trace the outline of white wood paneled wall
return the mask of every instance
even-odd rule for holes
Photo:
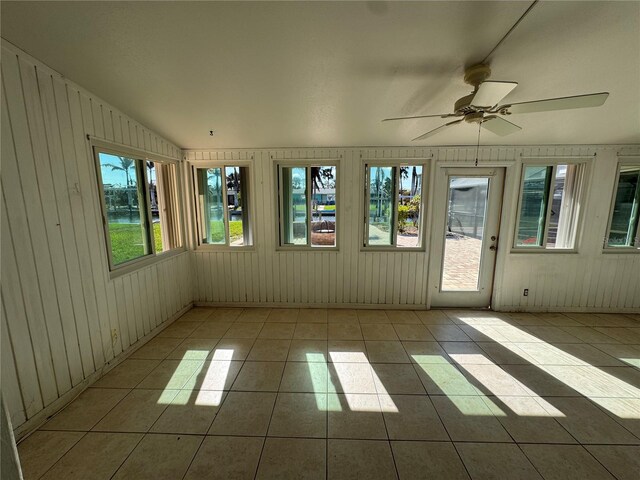
[[[238,150],[186,151],[185,158],[190,165],[209,160],[253,160],[254,204],[256,210],[256,247],[254,251],[215,251],[198,249],[192,254],[195,279],[194,301],[198,303],[234,303],[374,305],[383,304],[398,308],[428,308],[429,268],[429,242],[425,252],[364,252],[359,248],[362,242],[363,158],[428,158],[430,179],[427,194],[428,205],[432,204],[433,170],[442,166],[471,166],[475,160],[475,148],[453,147],[449,148],[377,148]],[[480,149],[480,165],[506,166],[505,195],[501,228],[501,247],[498,255],[493,306],[502,310],[561,310],[640,311],[640,257],[637,253],[621,254],[603,254],[602,249],[615,177],[618,152],[640,152],[639,147],[607,146],[551,146],[547,147],[488,147]],[[566,156],[594,156],[589,162],[590,172],[578,253],[512,253],[509,247],[513,241],[522,156],[547,156],[559,161]],[[278,251],[276,235],[277,222],[274,159],[340,159],[339,202],[339,251]],[[432,230],[433,212],[427,211],[427,234]],[[529,297],[521,296],[524,288],[529,288]]]
[[[94,162],[87,135],[180,159],[181,150],[9,44],[2,41],[2,204],[1,208],[2,318],[2,391],[15,429],[20,426],[107,365],[140,339],[192,302],[189,254],[185,252],[110,281],[102,226]]]

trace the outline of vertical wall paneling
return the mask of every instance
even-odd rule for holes
[[[190,258],[188,253],[173,255],[131,273],[110,279],[102,224],[95,165],[87,135],[169,156],[181,161],[182,151],[10,44],[2,41],[2,78],[2,203],[1,207],[2,317],[2,381],[5,400],[15,429],[55,407],[54,402],[93,375],[155,328],[191,303],[193,298]]]

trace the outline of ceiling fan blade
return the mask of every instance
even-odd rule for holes
[[[482,127],[490,131],[495,134],[500,136],[504,136],[520,131],[522,128],[500,117],[495,116],[491,116],[482,122]]]
[[[424,115],[414,116],[400,117],[386,118],[381,121],[384,122],[389,121],[406,120],[412,119],[429,118],[438,117],[442,118],[446,118],[451,116],[455,116],[455,114],[437,114],[435,115]]]
[[[487,81],[480,84],[476,93],[470,103],[474,106],[479,107],[492,107],[496,105],[514,89],[518,85],[517,82],[505,82]]]
[[[414,141],[425,139],[434,135],[439,132],[444,130],[451,126],[461,123],[464,119],[459,119],[461,120],[457,120],[447,123],[425,133],[411,140]]]
[[[511,104],[498,107],[498,110],[505,108],[511,113],[517,114],[522,113],[527,113],[542,112],[558,110],[583,108],[600,106],[604,104],[609,95],[608,91],[599,93],[566,97],[562,97],[542,100],[518,103]]]

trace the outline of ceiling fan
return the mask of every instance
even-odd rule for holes
[[[487,81],[491,73],[490,67],[484,63],[465,69],[464,82],[475,87],[472,93],[457,100],[454,105],[454,113],[387,118],[382,121],[392,121],[436,117],[446,118],[455,117],[461,117],[427,132],[413,139],[412,141],[425,139],[463,122],[476,123],[495,134],[502,136],[508,135],[519,131],[521,127],[501,117],[513,114],[529,113],[602,106],[610,93],[605,92],[516,103],[497,105],[505,97],[517,86],[517,82]]]

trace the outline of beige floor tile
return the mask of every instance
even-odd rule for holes
[[[240,339],[222,338],[217,344],[211,356],[211,358],[222,360],[245,360],[247,357],[256,339]]]
[[[363,338],[360,326],[357,322],[352,323],[329,323],[328,328],[328,339],[335,340],[362,340]]]
[[[387,317],[391,323],[396,324],[415,324],[422,325],[422,323],[414,311],[408,310],[385,310]]]
[[[323,340],[292,340],[289,348],[288,361],[303,362],[325,362],[328,360],[327,351],[327,342]]]
[[[256,479],[301,480],[324,479],[326,471],[326,441],[317,439],[299,439],[267,438],[257,471]]]
[[[189,338],[212,339],[217,339],[222,338],[233,324],[228,322],[205,322],[197,328],[191,333],[190,332]]]
[[[387,434],[382,413],[377,395],[349,394],[328,394],[328,438],[383,439],[387,439]]]
[[[201,360],[210,359],[213,354],[215,347],[220,340],[216,338],[210,339],[188,338],[180,342],[180,344],[176,346],[176,348],[169,353],[166,359],[181,360]]]
[[[262,323],[236,323],[231,326],[227,331],[223,337],[223,338],[236,339],[253,339],[257,338],[264,324]]]
[[[290,309],[286,308],[276,309],[274,307],[271,311],[266,320],[266,322],[296,323],[299,313],[299,309]]]
[[[492,364],[487,365],[465,364],[461,364],[459,369],[471,383],[477,386],[480,391],[499,396],[524,396],[528,395],[529,391],[525,389],[517,379],[508,373],[499,366]]]
[[[500,365],[530,365],[532,361],[530,357],[520,350],[511,342],[476,342],[476,344],[485,352],[488,357],[492,359],[495,364]]]
[[[243,308],[216,308],[208,318],[209,320],[218,321],[228,322],[232,322],[236,321],[243,311]]]
[[[608,471],[581,446],[563,445],[543,445],[529,444],[520,446],[529,460],[546,480],[612,480],[616,479]]]
[[[92,430],[96,431],[117,432],[147,432],[177,394],[179,390],[151,390],[137,389],[132,391],[111,410]]]
[[[367,363],[369,362],[366,351],[365,344],[363,341],[330,340],[327,342],[328,354],[328,361],[336,363]]]
[[[326,438],[327,432],[327,395],[322,393],[279,393],[276,401],[268,432],[268,436],[287,437]]]
[[[542,370],[538,366],[530,365],[500,365],[504,370],[518,380],[526,390],[531,391],[528,393],[542,396],[576,396],[576,391],[567,385]]]
[[[179,318],[178,321],[204,321],[214,312],[214,308],[206,307],[194,307],[188,311]]]
[[[640,328],[611,327],[596,327],[597,331],[606,335],[613,338],[623,344],[640,344]]]
[[[486,443],[456,443],[456,447],[467,469],[474,480],[520,480],[543,479],[519,448],[514,444]]]
[[[629,385],[640,389],[640,370],[629,366],[622,367],[600,367],[600,370],[628,384]]]
[[[273,339],[257,339],[254,344],[247,358],[250,361],[286,361],[291,340]]]
[[[629,365],[640,368],[640,345],[604,344],[596,344],[594,346]]]
[[[209,437],[205,438],[185,476],[185,480],[253,480],[256,472],[264,440],[263,438],[253,437]]]
[[[182,341],[180,338],[163,338],[157,337],[152,339],[140,348],[130,355],[129,359],[156,359],[161,360],[166,358]]]
[[[226,393],[221,391],[205,390],[201,391],[181,390],[174,398],[151,428],[149,432],[159,433],[182,434],[199,434],[203,435],[207,433],[224,399]]]
[[[208,433],[212,435],[262,436],[266,435],[277,393],[255,392],[229,392],[222,406],[218,412]]]
[[[243,364],[241,361],[208,361],[204,363],[198,375],[192,378],[188,383],[189,388],[196,390],[229,390],[236,378]]]
[[[284,368],[284,362],[251,362],[247,361],[244,364],[231,388],[232,390],[241,391],[269,391],[276,392],[278,391]]]
[[[352,309],[327,309],[328,319],[328,323],[359,323],[357,314],[356,310]]]
[[[477,365],[494,363],[487,353],[479,347],[474,342],[440,342],[440,344],[450,358],[455,362],[459,364],[473,364]]]
[[[391,445],[396,465],[400,479],[424,479],[469,480],[469,477],[452,443],[448,442],[428,442],[408,441],[398,442],[392,441]]]
[[[90,432],[84,437],[68,452],[44,475],[43,480],[92,480],[109,480],[144,436],[142,434],[124,433],[98,433]]]
[[[348,393],[367,393],[372,394],[377,393],[373,378],[371,365],[367,363],[332,363],[328,365],[329,370],[328,389],[329,392]]]
[[[616,344],[620,342],[607,335],[596,330],[592,327],[581,326],[571,327],[564,327],[563,325],[562,329],[574,337],[584,342],[589,343],[595,343]]]
[[[182,321],[184,322],[175,322],[167,327],[156,336],[156,338],[163,338],[167,337],[172,338],[185,338],[189,336],[196,328],[202,324],[202,322]]]
[[[319,393],[327,393],[328,367],[327,363],[313,362],[287,362],[284,371],[279,390],[281,392],[296,392]]]
[[[387,480],[398,478],[396,472],[390,446],[388,441],[364,440],[339,440],[329,439],[328,444],[328,461],[327,478],[332,480],[347,479]]]
[[[199,373],[204,364],[204,360],[164,360],[148,375],[136,386],[136,388],[149,389],[180,389],[184,387],[190,379]]]
[[[130,390],[126,389],[117,389],[89,388],[60,412],[48,421],[41,429],[44,430],[69,430],[88,431],[127,395]]]
[[[409,356],[411,361],[415,363],[434,364],[438,364],[450,363],[450,359],[442,347],[436,342],[427,342],[403,341],[402,343],[405,350]]]
[[[578,442],[558,423],[555,417],[562,414],[541,398],[509,396],[495,397],[487,397],[486,404],[495,415],[498,420],[516,442],[531,443],[561,443],[570,444]]]
[[[376,389],[378,393],[399,394],[425,394],[425,390],[412,364],[373,364],[372,368]]]
[[[239,315],[236,321],[239,322],[265,322],[271,312],[271,308],[247,308]]]
[[[293,338],[297,340],[327,340],[327,324],[323,323],[297,323]]]
[[[379,398],[390,440],[450,440],[428,396],[424,395],[380,395]]]
[[[18,449],[23,475],[25,480],[38,479],[51,467],[86,434],[83,432],[36,431],[18,444]]]
[[[460,367],[448,363],[438,364],[416,364],[414,367],[417,374],[425,389],[430,395],[465,396],[475,396],[482,392],[460,371]]]
[[[400,341],[365,341],[368,356],[370,363],[411,363],[411,362],[404,349]]]
[[[399,339],[405,341],[435,341],[434,337],[430,333],[424,325],[420,324],[394,324],[393,326]]]
[[[273,339],[292,339],[294,331],[297,326],[293,323],[265,323],[265,324],[258,337],[258,338]]]
[[[558,422],[576,438],[581,444],[639,444],[640,440],[625,429],[587,399],[580,397],[555,397],[544,399],[565,415],[557,418]]]
[[[304,309],[304,308],[299,310],[297,322],[302,323],[328,323],[328,313],[327,309],[315,308]]]
[[[361,324],[370,324],[391,323],[385,312],[381,310],[367,309],[358,309],[357,312],[358,319]]]
[[[550,343],[581,343],[582,341],[568,333],[568,332],[559,327],[553,326],[526,326],[528,327],[523,327],[526,331],[542,341]]]
[[[471,340],[458,326],[454,325],[428,325],[427,327],[432,336],[439,342],[466,342]]]
[[[149,374],[154,369],[160,364],[160,360],[127,359],[121,363],[93,384],[94,387],[111,388],[133,388]]]
[[[441,396],[432,396],[431,399],[448,433],[453,441],[484,442],[512,442],[511,438],[490,410],[484,399],[478,396],[455,396],[451,397]]]
[[[114,480],[136,479],[173,480],[183,477],[203,440],[202,436],[183,435],[147,434],[142,440],[114,476]]]
[[[428,310],[426,311],[416,311],[415,313],[424,325],[449,325],[454,323],[443,311],[439,310]]]
[[[550,325],[554,326],[563,327],[580,327],[582,324],[571,318],[561,313],[534,313],[535,316],[542,319]]]
[[[640,446],[620,446],[598,445],[594,445],[586,447],[589,452],[612,473],[620,480],[637,480],[640,469]]]
[[[388,324],[361,324],[361,327],[364,340],[390,340],[399,341],[398,337],[396,334],[392,324],[386,323]]]

